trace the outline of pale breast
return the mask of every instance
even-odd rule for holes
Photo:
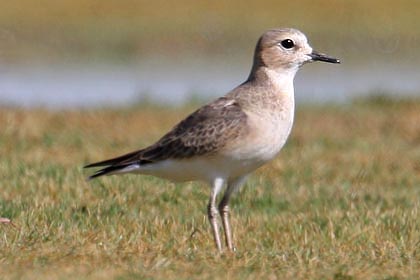
[[[281,107],[275,107],[274,110],[255,110],[247,111],[249,132],[246,136],[227,146],[224,152],[235,158],[243,160],[253,160],[257,163],[264,163],[274,158],[285,144],[291,130],[293,124],[294,110],[294,103],[292,98],[283,103]]]

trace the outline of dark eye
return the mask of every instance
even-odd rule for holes
[[[286,49],[290,49],[294,47],[294,42],[290,39],[286,39],[280,42],[281,46],[285,48]]]

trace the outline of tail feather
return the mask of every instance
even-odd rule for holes
[[[83,168],[104,167],[94,172],[87,180],[89,180],[105,175],[111,175],[117,173],[126,173],[138,169],[140,165],[147,164],[152,161],[148,160],[140,159],[140,157],[142,150],[133,152],[114,158],[94,163],[83,166],[85,167]]]
[[[98,177],[106,175],[110,175],[129,166],[128,163],[127,165],[123,165],[109,166],[96,171],[94,174],[91,175],[86,179],[91,180]]]
[[[88,168],[106,166],[110,166],[115,165],[122,162],[127,160],[138,154],[141,151],[136,151],[118,157],[102,161],[93,163],[88,165],[84,166],[84,168]]]

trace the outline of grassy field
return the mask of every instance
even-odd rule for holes
[[[0,279],[133,279],[146,278],[189,279],[193,278],[208,279],[222,278],[245,279],[418,279],[420,271],[420,100],[394,101],[378,98],[345,105],[299,106],[290,141],[276,160],[256,172],[232,202],[232,221],[238,253],[219,255],[215,250],[206,216],[206,207],[209,189],[199,183],[177,184],[151,177],[108,177],[87,184],[83,164],[120,154],[146,145],[159,137],[179,119],[192,110],[191,106],[181,108],[135,107],[127,109],[105,109],[88,111],[50,112],[39,109],[25,110],[10,108],[0,108],[0,217],[10,218],[13,224],[0,224]]]

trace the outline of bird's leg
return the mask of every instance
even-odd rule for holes
[[[229,250],[233,252],[237,250],[236,249],[233,244],[232,234],[231,229],[229,218],[229,205],[230,198],[232,194],[234,191],[239,189],[243,184],[245,180],[246,176],[245,176],[238,178],[231,182],[229,182],[225,193],[219,205],[219,210],[222,220],[225,236],[226,245],[229,249]]]
[[[216,201],[217,195],[220,191],[224,183],[223,179],[218,178],[213,182],[213,186],[208,206],[208,215],[212,230],[214,239],[217,248],[221,253],[222,249],[221,242],[219,231],[219,227],[217,219],[218,217],[218,210],[216,207]]]
[[[215,243],[216,243],[216,246],[219,251],[222,251],[221,242],[219,232],[219,228],[217,220],[217,213],[218,213],[217,209],[215,205],[215,201],[210,200],[209,204],[208,205],[208,215],[212,230]]]
[[[230,196],[226,196],[226,193],[219,205],[219,210],[222,220],[225,236],[226,246],[230,249],[228,250],[233,251],[235,250],[233,245],[231,229],[229,218],[229,206],[228,204]]]

